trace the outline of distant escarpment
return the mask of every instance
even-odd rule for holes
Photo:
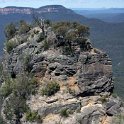
[[[22,7],[17,7],[11,6],[3,8],[0,8],[0,14],[4,15],[13,14],[25,14],[29,15],[33,13],[41,14],[49,12],[47,13],[57,13],[62,12],[71,13],[75,13],[73,11],[68,9],[68,10],[64,7],[60,5],[47,5],[49,6],[44,6],[36,9],[36,8]]]
[[[3,82],[0,91],[3,101],[1,112],[3,119],[9,124],[41,124],[39,123],[48,124],[115,124],[119,122],[123,122],[123,105],[121,101],[113,92],[114,86],[113,87],[112,70],[112,64],[111,60],[106,53],[93,47],[88,37],[89,35],[89,28],[83,25],[76,23],[64,22],[52,23],[48,20],[44,21],[37,18],[35,18],[35,26],[30,25],[23,21],[21,21],[17,29],[14,24],[10,24],[5,31],[7,39],[5,44],[3,64],[2,81]]]

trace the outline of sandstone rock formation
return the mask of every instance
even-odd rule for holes
[[[34,28],[24,36],[16,36],[17,41],[21,40],[25,40],[25,42],[21,44],[16,47],[8,54],[5,49],[5,55],[3,63],[4,72],[12,76],[10,78],[16,78],[16,76],[21,74],[25,71],[33,74],[37,78],[39,82],[39,86],[37,90],[37,94],[33,95],[27,100],[27,104],[31,110],[37,112],[42,118],[42,123],[45,124],[114,124],[113,120],[117,120],[115,116],[122,114],[123,110],[122,103],[119,98],[115,98],[111,95],[114,89],[112,75],[112,63],[110,59],[107,54],[95,48],[93,48],[89,39],[86,39],[85,49],[82,50],[82,45],[78,42],[72,43],[73,54],[69,54],[64,51],[63,53],[63,48],[67,45],[62,37],[57,37],[55,33],[51,29],[47,30],[47,40],[42,40],[44,41],[39,42],[40,36],[42,34],[42,30],[39,28]],[[56,82],[60,85],[60,90],[52,96],[46,96],[41,95],[41,90],[46,84],[52,82]],[[35,124],[39,122],[27,122],[25,118],[25,114],[24,113],[20,123],[24,124]],[[68,112],[68,117],[62,117],[61,114],[64,110]]]

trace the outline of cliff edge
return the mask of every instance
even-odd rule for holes
[[[114,88],[112,76],[112,64],[111,60],[106,53],[93,47],[88,37],[89,33],[89,28],[85,26],[76,23],[62,22],[57,23],[52,25],[43,21],[40,26],[34,27],[30,27],[28,31],[21,33],[18,30],[13,37],[9,38],[6,44],[6,48],[4,49],[3,70],[3,82],[1,88],[2,93],[4,100],[2,108],[1,113],[5,121],[9,124],[37,124],[41,123],[46,124],[115,124],[122,120],[123,124],[123,105],[119,97],[113,95],[113,90]],[[9,47],[12,45],[14,47]]]

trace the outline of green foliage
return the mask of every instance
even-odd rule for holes
[[[12,110],[9,102],[6,102],[5,108],[4,109],[4,113],[7,119],[11,121],[13,118],[14,112],[13,108]]]
[[[0,119],[0,124],[6,124],[2,118],[1,116]]]
[[[78,38],[77,41],[80,45],[81,50],[83,51],[88,50],[88,48],[87,39],[83,38]]]
[[[61,36],[65,36],[67,32],[69,29],[70,23],[68,22],[60,22],[53,24],[53,28],[56,34]]]
[[[48,83],[43,89],[42,87],[41,94],[44,95],[49,96],[53,95],[60,90],[60,87],[58,83],[54,82],[52,82]]]
[[[13,49],[14,48],[18,45],[17,44],[14,40],[10,41],[7,41],[5,44],[7,52],[10,53]]]
[[[71,23],[69,22],[58,22],[53,24],[53,28],[54,30],[58,29],[58,28],[63,26],[66,27],[71,27]]]
[[[36,90],[35,92],[37,85],[37,81],[33,78],[28,77],[25,75],[21,75],[20,77],[19,75],[15,81],[15,84],[13,90],[14,94],[18,94],[19,97],[24,97],[22,98],[27,99],[31,94],[35,94]]]
[[[39,116],[37,112],[33,112],[30,111],[26,112],[26,120],[30,122],[37,121],[38,122],[42,122],[42,120],[40,116]]]
[[[64,108],[66,109],[62,109],[60,112],[60,115],[63,117],[68,117],[69,116],[68,109]]]
[[[44,50],[48,50],[49,48],[49,44],[45,39],[44,41],[44,45],[43,43]]]
[[[35,92],[35,90],[37,86],[37,80],[36,82],[35,78],[31,78],[26,76],[27,75],[22,75],[20,76],[19,76],[15,79],[14,80],[10,78],[7,78],[0,88],[0,95],[6,98],[6,97],[12,93],[15,93],[13,94],[20,96],[18,97],[23,97],[24,99],[28,98],[30,94],[34,94]]]
[[[37,41],[38,43],[44,40],[45,38],[42,32],[41,34],[40,32],[39,37]]]
[[[84,64],[90,63],[88,62],[91,60],[91,56],[87,56],[87,58],[85,60]]]
[[[28,24],[23,20],[21,20],[19,24],[19,34],[23,34],[27,33],[30,29],[31,28],[29,24]]]
[[[63,54],[68,55],[73,55],[74,50],[73,49],[71,46],[67,45],[62,47],[64,48],[61,50],[63,50]]]
[[[15,24],[12,23],[8,24],[5,28],[5,32],[4,30],[5,34],[5,35],[8,40],[12,38],[15,34],[16,32],[16,28]]]
[[[59,22],[54,24],[53,23],[53,28],[56,34],[58,35],[65,36],[70,39],[72,40],[73,38],[80,37],[88,37],[89,35],[89,28],[88,27],[75,22],[71,23],[72,22]]]
[[[26,101],[29,97],[31,94],[35,94],[36,93],[37,81],[34,79],[26,76],[26,73],[25,75],[21,75],[19,76],[15,79],[11,79],[7,78],[10,80],[5,81],[4,85],[1,88],[0,92],[3,97],[4,95],[4,98],[9,97],[9,98],[6,102],[5,106],[4,113],[9,120],[11,120],[15,114],[16,118],[17,119],[21,118],[22,113],[24,113],[28,110],[28,106],[26,105]]]
[[[56,34],[61,36],[65,36],[68,29],[66,26],[62,26],[58,28],[55,30],[55,32]]]
[[[7,40],[5,44],[7,52],[11,52],[13,49],[14,48],[20,43],[22,43],[26,41],[27,41],[27,37],[22,38],[15,40],[17,39],[11,39],[17,34],[23,34],[27,33],[30,29],[30,25],[28,25],[25,21],[21,20],[23,21],[20,21],[19,26],[16,27],[16,25],[12,23],[10,23],[10,24],[6,26],[5,31],[5,35]]]
[[[65,39],[69,41],[75,41],[77,36],[76,33],[77,32],[73,30],[67,33],[66,34]]]
[[[9,40],[15,36],[17,34],[24,34],[28,32],[31,28],[31,26],[23,20],[22,20],[18,23],[20,24],[16,26],[16,25],[12,23],[8,24],[5,28],[5,32],[4,30],[5,34],[6,37],[8,41]]]
[[[54,30],[54,31],[56,34],[61,43],[63,42],[63,46],[64,46],[62,50],[63,50],[63,53],[69,55],[67,54],[72,55],[73,55],[75,50],[74,48],[75,44],[75,43],[80,46],[81,50],[89,50],[91,48],[90,43],[88,45],[87,40],[87,39],[89,35],[89,29],[88,27],[75,22],[71,23],[72,22],[60,22],[53,24],[53,26],[52,26]]]
[[[107,97],[109,96],[101,96],[99,100],[100,101],[103,103],[106,103],[107,101]]]
[[[16,119],[19,120],[17,119],[21,118],[22,113],[26,112],[28,110],[28,106],[26,104],[26,100],[22,98],[24,97],[20,97],[14,94],[12,94],[9,98],[9,100],[7,100],[5,106],[4,110],[4,114],[5,114],[7,119],[11,121],[12,120],[13,120],[15,114]]]
[[[48,19],[43,22],[48,26],[49,26],[53,23]]]
[[[28,55],[28,54],[24,56],[24,67],[25,71],[30,72],[32,68],[30,64],[31,59],[31,55]]]
[[[89,36],[89,27],[84,26],[80,24],[78,24],[77,28],[76,26],[78,36],[81,37],[85,37]]]
[[[113,122],[113,124],[124,124],[124,115],[122,114],[118,114],[118,115],[114,117]]]
[[[8,79],[5,80],[5,81],[0,88],[0,94],[1,96],[6,98],[6,97],[12,93],[13,87],[13,81],[12,80],[8,78]]]

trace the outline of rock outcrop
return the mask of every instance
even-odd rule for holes
[[[17,41],[22,40],[26,40],[25,42],[19,45],[18,45],[8,54],[5,49],[5,57],[3,63],[4,71],[10,75],[11,75],[11,78],[16,78],[16,76],[26,71],[33,74],[38,80],[40,85],[39,86],[36,95],[32,95],[27,101],[27,103],[32,111],[38,112],[38,113],[43,119],[42,123],[45,124],[60,124],[58,123],[65,124],[114,124],[113,120],[115,119],[117,115],[120,115],[123,111],[122,103],[119,98],[115,98],[111,95],[113,92],[114,87],[113,83],[112,74],[112,63],[110,59],[107,54],[95,48],[93,48],[89,39],[86,39],[85,44],[85,50],[79,42],[72,43],[73,51],[69,55],[67,51],[63,51],[63,47],[67,45],[62,37],[57,37],[51,29],[47,32],[47,41],[43,40],[44,41],[39,42],[40,36],[42,34],[42,30],[40,28],[36,28],[27,33],[25,37],[21,36],[16,36]],[[51,96],[42,96],[41,93],[42,87],[51,82],[56,82],[60,85],[60,90],[55,94]],[[69,116],[65,118],[61,116],[63,110],[66,110]],[[21,121],[22,124],[31,124],[25,120],[25,113]],[[39,33],[33,33],[37,31]]]
[[[67,55],[61,51],[61,46],[57,48],[57,45],[60,41],[57,39],[55,39],[55,34],[53,33],[50,38],[52,42],[56,42],[54,44],[56,48],[53,48],[53,43],[49,43],[50,47],[48,50],[44,50],[44,42],[37,42],[39,37],[39,34],[31,38],[30,35],[26,38],[28,42],[26,42],[20,45],[13,49],[13,51],[8,55],[7,56],[5,64],[6,63],[7,70],[11,75],[15,74],[15,76],[24,71],[25,60],[23,59],[30,59],[28,63],[27,63],[30,69],[29,71],[33,73],[40,78],[46,78],[49,80],[57,80],[61,82],[65,82],[69,87],[70,89],[74,90],[76,96],[90,96],[104,92],[112,92],[113,88],[112,75],[112,65],[111,60],[107,55],[107,54],[97,49],[91,47],[90,42],[87,38],[87,42],[90,47],[90,49],[85,51],[81,51],[80,44],[77,43],[73,44],[73,55]],[[18,35],[17,40],[20,39]]]
[[[35,12],[36,13],[40,14],[47,13],[52,13],[50,12],[57,13],[61,12],[65,13],[63,12],[70,13],[75,13],[73,11],[68,9],[66,11],[65,7],[64,7],[60,5],[49,5],[51,6],[47,5],[49,6],[45,6],[35,9],[36,8],[23,7],[19,7],[9,6],[4,8],[0,8],[0,14],[4,15],[13,14],[24,14],[29,15]]]

